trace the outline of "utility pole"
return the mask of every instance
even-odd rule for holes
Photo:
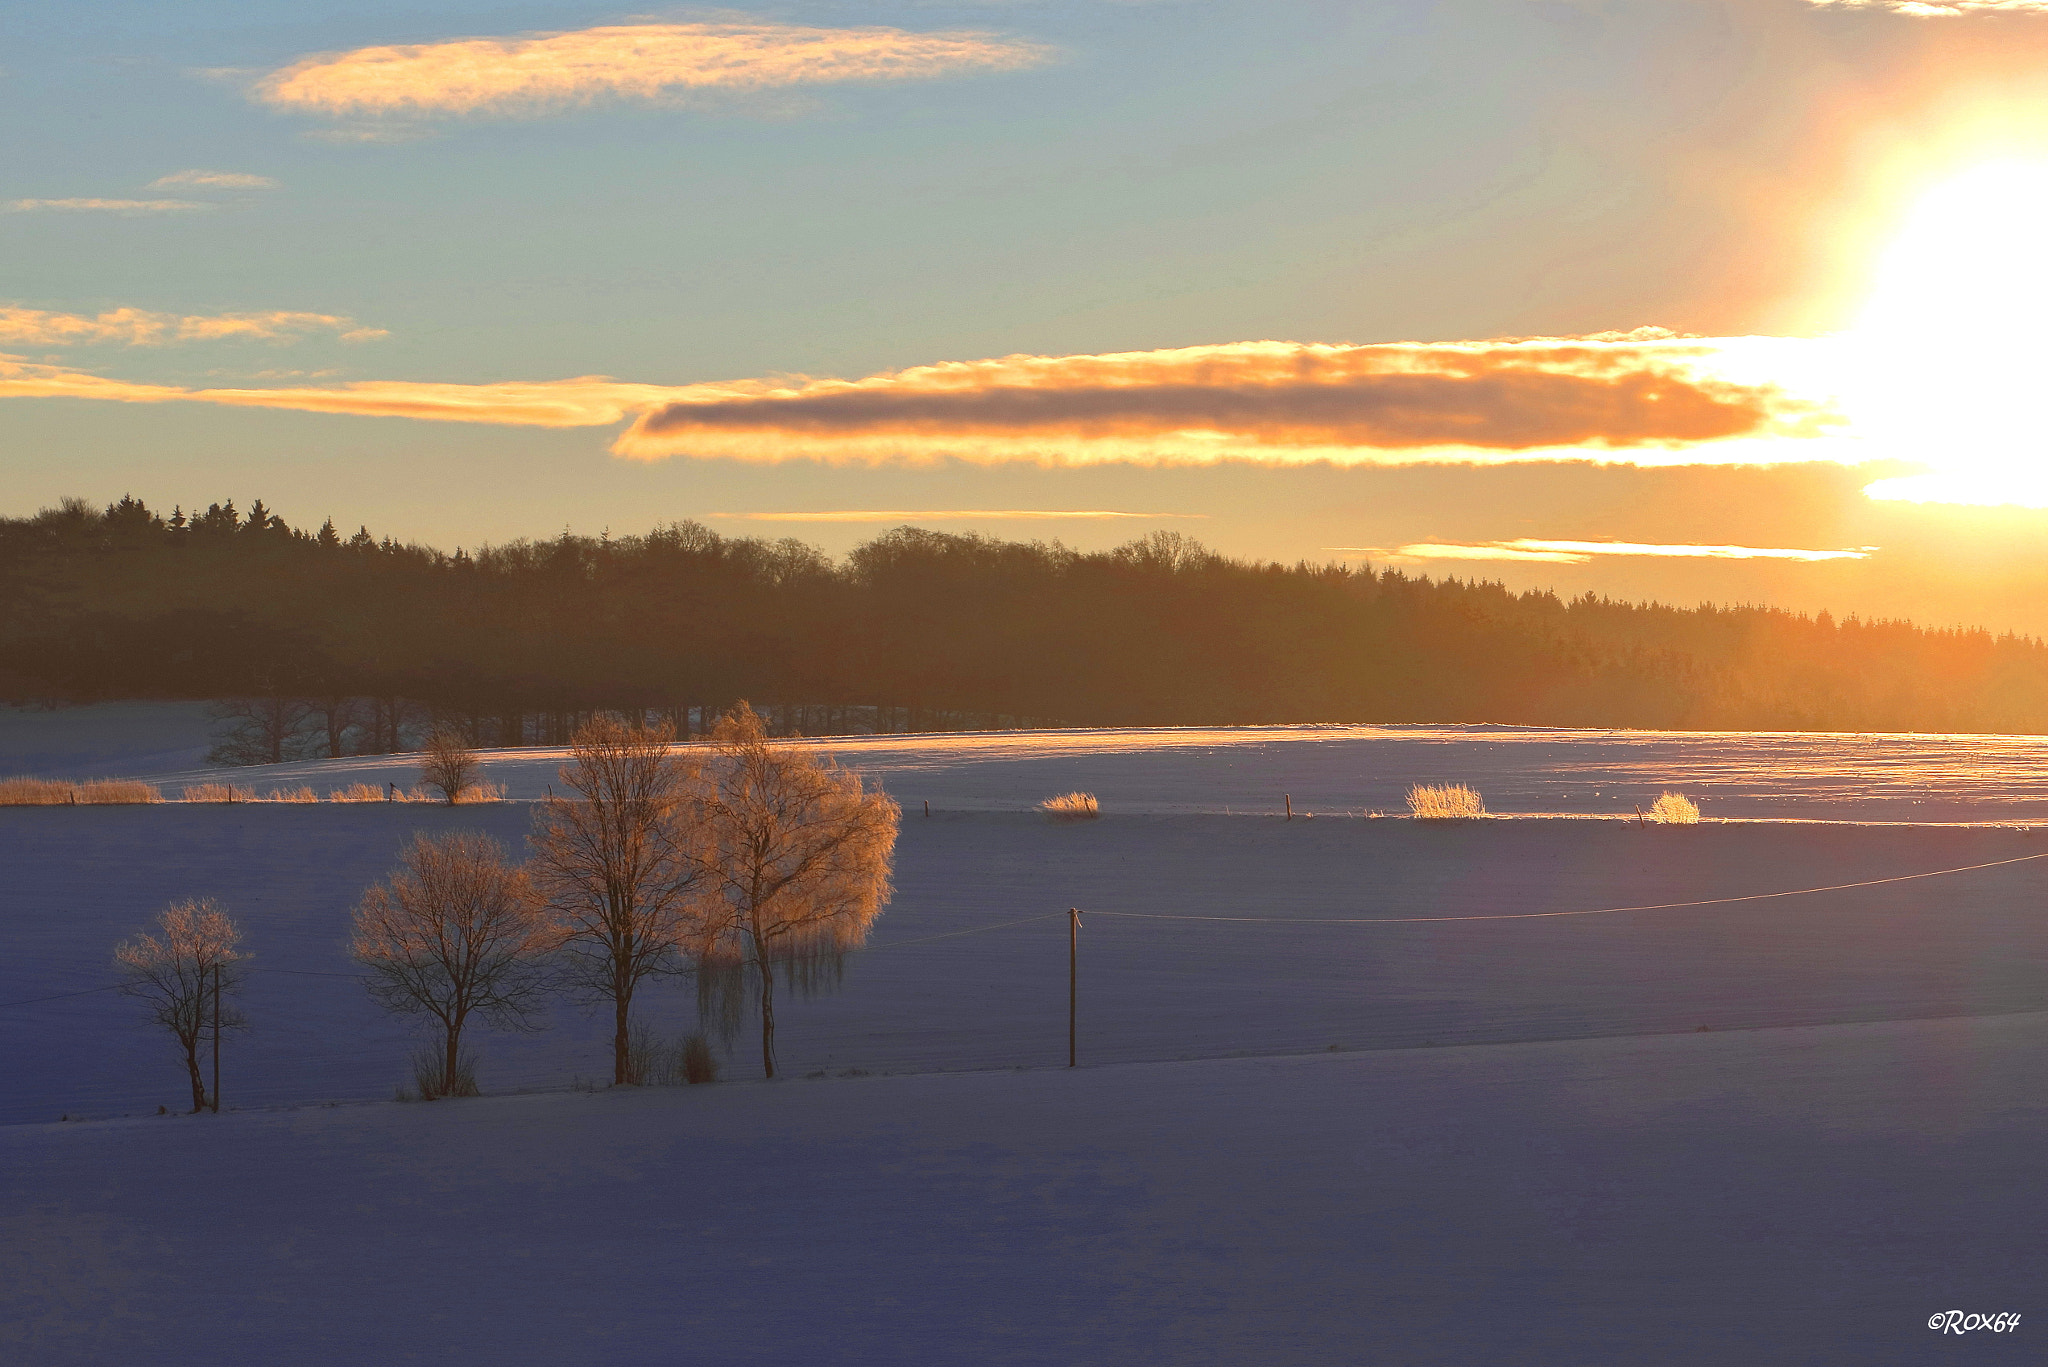
[[[1070,907],[1070,979],[1069,1028],[1069,1068],[1077,1067],[1077,999],[1078,931],[1081,924],[1078,909]]]

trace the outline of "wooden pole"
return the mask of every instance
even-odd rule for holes
[[[1079,915],[1078,909],[1070,907],[1070,980],[1069,1025],[1069,1068],[1077,1067],[1077,980]]]
[[[1286,809],[1286,819],[1290,821],[1292,816],[1291,803],[1291,794],[1283,794],[1283,799]]]

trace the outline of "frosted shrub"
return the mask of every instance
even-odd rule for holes
[[[183,787],[180,800],[190,803],[232,803],[257,801],[253,789],[215,782],[208,782]]]
[[[1091,820],[1099,817],[1099,804],[1094,794],[1075,791],[1049,798],[1038,805],[1052,819],[1058,821]]]
[[[1483,800],[1477,791],[1463,784],[1426,785],[1419,784],[1411,787],[1406,797],[1412,817],[1419,820],[1449,820],[1477,818],[1485,815]]]
[[[1651,807],[1648,814],[1650,819],[1661,824],[1699,824],[1700,818],[1698,805],[1684,795],[1673,792],[1664,792]]]
[[[463,788],[453,800],[457,804],[493,803],[503,801],[506,788],[501,784],[482,782],[472,782]],[[423,796],[414,800],[431,800]]]

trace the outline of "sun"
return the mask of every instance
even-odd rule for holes
[[[1845,342],[1850,349],[1852,404],[1859,428],[1878,445],[1933,468],[1927,474],[1878,482],[1867,490],[1873,497],[1961,503],[2014,503],[2048,507],[2048,448],[2036,398],[2048,377],[2048,160],[2007,159],[1981,163],[1925,192],[1879,260],[1866,304]]]

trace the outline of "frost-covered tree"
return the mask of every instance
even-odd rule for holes
[[[222,1031],[245,1028],[246,1020],[230,999],[241,989],[248,956],[238,949],[241,935],[230,916],[210,898],[173,903],[157,916],[159,935],[146,932],[116,946],[114,959],[123,976],[121,992],[144,1003],[149,1021],[172,1034],[186,1061],[195,1114],[209,1106],[218,1113],[220,1077],[219,1049]],[[210,1033],[213,1050],[212,1092],[204,1081],[199,1056],[201,1045]]]
[[[761,718],[743,701],[710,734],[715,758],[702,806],[707,874],[703,937],[698,943],[700,1008],[731,1038],[748,1003],[758,1006],[765,1076],[775,1076],[775,978],[803,997],[833,988],[841,979],[846,952],[860,946],[891,896],[891,869],[900,816],[898,804],[881,792],[866,792],[858,775],[802,747],[769,744]]]
[[[440,792],[447,804],[452,805],[459,801],[464,791],[478,785],[482,770],[480,758],[463,733],[444,723],[431,733],[423,746],[420,774],[422,784]]]
[[[531,880],[523,869],[507,864],[505,847],[482,833],[458,832],[439,837],[417,836],[389,878],[367,890],[355,910],[351,955],[369,971],[368,991],[386,1010],[432,1018],[441,1034],[440,1066],[429,1090],[438,1096],[473,1092],[473,1080],[461,1053],[462,1031],[474,1016],[499,1029],[532,1029],[544,1008],[541,960],[552,941]]]
[[[633,726],[617,716],[601,714],[574,732],[570,761],[558,773],[571,795],[551,795],[540,808],[532,837],[536,881],[553,915],[565,978],[572,991],[585,1001],[611,1004],[614,1014],[614,1084],[630,1083],[629,1018],[638,984],[652,976],[684,971],[688,962],[682,950],[699,939],[697,888],[703,878],[695,800],[701,765],[693,754],[674,748],[671,728]]]

